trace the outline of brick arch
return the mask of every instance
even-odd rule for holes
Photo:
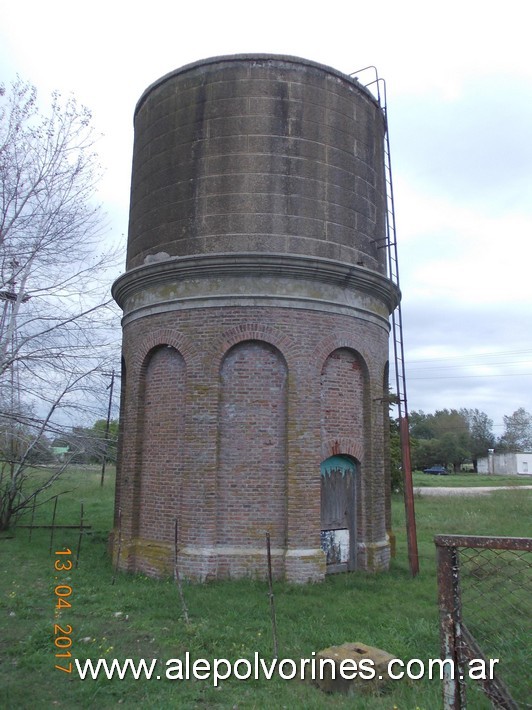
[[[322,448],[322,460],[332,455],[348,454],[354,457],[361,465],[365,460],[365,453],[367,453],[369,379],[366,364],[356,349],[344,346],[340,340],[340,347],[333,348],[322,362],[318,379],[320,394],[320,424]]]
[[[233,346],[246,341],[255,341],[264,342],[276,348],[282,356],[289,371],[293,368],[294,361],[299,353],[297,343],[290,337],[276,328],[259,323],[247,323],[232,328],[224,332],[221,337],[212,348],[211,367],[211,373],[216,376],[219,371],[223,360]]]
[[[283,547],[286,539],[286,492],[288,391],[287,382],[288,368],[282,352],[275,346],[262,339],[248,337],[232,345],[221,362],[220,377],[220,394],[218,412],[218,454],[217,477],[218,504],[217,525],[218,543],[223,546],[250,546],[261,549],[265,528],[271,533],[273,547]],[[219,569],[223,570],[226,563],[219,557]]]
[[[163,346],[169,346],[174,348],[183,358],[188,367],[190,362],[196,355],[196,351],[191,341],[184,335],[171,329],[157,329],[148,334],[138,345],[126,363],[130,376],[140,376],[147,363],[148,355],[157,348]]]
[[[135,469],[135,495],[133,503],[134,517],[133,529],[135,535],[148,539],[170,542],[172,538],[174,521],[179,512],[182,485],[185,438],[186,365],[184,357],[176,347],[163,342],[152,344],[142,361],[138,375],[139,389],[136,428],[138,436],[136,444],[138,458]]]
[[[316,369],[316,375],[319,377],[328,358],[336,350],[343,349],[347,349],[355,353],[360,360],[364,370],[365,377],[369,378],[369,366],[370,358],[368,353],[365,348],[361,347],[361,343],[354,339],[350,333],[338,333],[324,338],[316,347],[312,355],[311,362]]]
[[[326,441],[322,442],[321,451],[321,455],[322,461],[332,456],[338,456],[345,455],[350,456],[355,459],[359,465],[363,456],[363,451],[360,442],[350,438],[340,437],[335,439],[330,439]]]

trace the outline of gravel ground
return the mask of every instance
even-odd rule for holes
[[[520,486],[496,486],[490,487],[486,486],[472,487],[414,487],[414,494],[418,494],[424,496],[450,496],[469,495],[474,496],[485,495],[494,491],[523,489],[528,490],[532,490],[532,485],[528,485]]]

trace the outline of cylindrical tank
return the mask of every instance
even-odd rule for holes
[[[216,58],[192,64],[165,76],[148,88],[141,98],[135,112],[135,139],[127,268],[138,266],[157,252],[178,256],[219,252],[268,252],[303,254],[334,259],[384,271],[384,206],[383,113],[372,95],[355,80],[329,68],[307,61],[286,57],[259,55]]]
[[[389,317],[400,295],[386,273],[385,226],[386,213],[384,152],[385,120],[380,105],[355,79],[308,60],[273,55],[241,55],[204,60],[172,72],[150,86],[137,104],[126,272],[113,284],[113,295],[123,310],[123,374],[113,553],[120,568],[157,575],[171,573],[176,558],[181,575],[195,579],[266,575],[265,530],[270,533],[274,575],[293,581],[320,580],[327,573],[359,569],[386,569],[390,556],[387,400]]]

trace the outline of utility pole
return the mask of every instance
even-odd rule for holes
[[[20,415],[20,384],[16,359],[17,349],[17,335],[16,322],[19,304],[28,302],[31,297],[21,291],[17,292],[16,274],[19,263],[14,257],[10,263],[12,274],[9,281],[5,284],[7,288],[0,290],[0,301],[4,301],[0,319],[0,350],[2,354],[3,364],[9,363],[8,368],[10,373],[9,412],[9,461],[11,478],[14,478],[15,465],[18,451],[16,431],[16,423]]]
[[[104,483],[106,464],[108,440],[109,436],[110,423],[112,403],[115,375],[115,371],[114,369],[109,373],[102,373],[102,376],[106,376],[111,378],[111,382],[107,387],[109,390],[109,397],[107,415],[105,433],[105,444],[102,463],[101,478],[100,484],[103,488]]]

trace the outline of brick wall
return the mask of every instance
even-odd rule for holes
[[[140,497],[142,501],[138,514],[138,535],[143,538],[170,542],[174,540],[175,521],[178,511],[183,472],[184,411],[185,397],[185,366],[183,358],[174,348],[165,345],[150,352],[145,366],[141,405],[143,410],[140,469],[137,473],[140,479]]]
[[[327,441],[333,438],[342,439],[352,438],[359,443],[359,458],[364,459],[364,443],[365,411],[364,394],[366,390],[363,368],[359,358],[356,353],[345,348],[340,348],[331,353],[326,360],[321,373],[321,417],[322,439]]]
[[[360,567],[387,566],[386,502],[384,498],[383,435],[382,385],[386,366],[388,334],[385,328],[349,317],[301,309],[230,307],[193,309],[139,318],[125,326],[123,350],[127,373],[123,409],[123,439],[117,495],[122,514],[122,567],[161,575],[171,571],[173,555],[173,519],[179,519],[180,566],[185,576],[200,579],[223,576],[265,575],[264,530],[271,532],[275,574],[296,581],[322,579],[325,569],[320,546],[320,462],[330,455],[343,453],[355,457],[360,466],[358,533]],[[385,553],[378,558],[366,546],[382,545]]]
[[[265,530],[270,530],[272,546],[283,547],[286,543],[286,436],[287,376],[285,363],[279,351],[260,341],[247,341],[233,347],[224,358],[221,369],[218,474],[218,544],[223,545],[240,545],[264,548]]]

